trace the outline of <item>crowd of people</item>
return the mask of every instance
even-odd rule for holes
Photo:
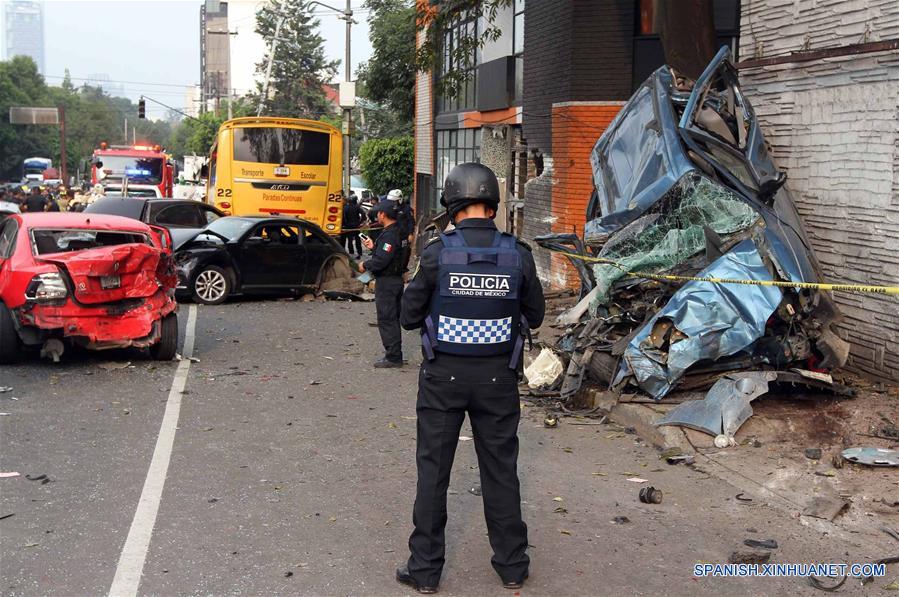
[[[102,185],[96,185],[89,190],[78,188],[68,189],[62,185],[54,187],[35,185],[16,185],[0,187],[0,201],[8,206],[13,205],[21,212],[54,212],[67,211],[78,212],[83,211],[85,207],[98,198],[105,195],[105,191]]]

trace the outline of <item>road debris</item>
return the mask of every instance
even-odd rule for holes
[[[661,504],[663,497],[663,492],[660,490],[652,486],[641,488],[638,495],[640,502],[650,504]]]
[[[744,545],[753,548],[773,549],[777,549],[778,545],[777,541],[773,539],[760,540],[750,539],[744,540]]]
[[[737,549],[731,553],[727,561],[732,564],[765,564],[770,560],[771,552],[764,550],[749,550]]]
[[[9,386],[0,386],[0,394],[5,393],[7,393],[13,391],[13,387]]]
[[[614,524],[622,525],[623,524],[627,524],[631,522],[629,518],[625,516],[615,516],[610,522]]]
[[[819,448],[806,448],[804,452],[806,458],[812,460],[820,460],[822,456],[822,450]]]
[[[98,364],[97,367],[106,371],[110,371],[119,370],[127,368],[131,365],[130,361],[126,362],[103,362]]]
[[[843,459],[850,462],[874,466],[887,466],[892,467],[899,466],[899,450],[869,447],[857,447],[845,449],[841,454]]]
[[[562,360],[552,348],[544,347],[537,358],[523,371],[528,381],[528,386],[533,389],[544,390],[549,390],[556,389],[564,371],[564,365]]]
[[[0,472],[0,478],[11,478],[20,476],[20,472]]]
[[[849,507],[850,502],[842,498],[834,496],[813,496],[810,500],[805,508],[802,512],[802,515],[827,520],[832,522],[837,516]]]
[[[32,481],[40,481],[43,486],[50,483],[55,481],[49,477],[45,474],[36,475],[34,476],[25,474],[25,479]]]

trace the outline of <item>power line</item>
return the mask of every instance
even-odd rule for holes
[[[152,86],[169,87],[192,88],[197,86],[197,84],[180,84],[162,83],[139,81],[113,80],[113,79],[99,81],[97,78],[79,77],[70,76],[69,79],[72,80],[84,81],[98,83],[100,87],[104,83],[113,83],[130,84]],[[51,75],[44,75],[44,78],[61,79],[65,79],[65,76]]]

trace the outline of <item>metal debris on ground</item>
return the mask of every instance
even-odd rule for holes
[[[773,549],[777,549],[778,545],[777,541],[773,539],[760,540],[750,539],[744,540],[744,545],[753,548]]]
[[[842,457],[845,461],[873,466],[886,466],[890,467],[899,466],[899,450],[870,447],[855,447],[843,450]]]
[[[850,346],[831,329],[841,316],[830,294],[814,284],[822,281],[821,267],[803,230],[802,221],[781,172],[772,161],[756,116],[741,88],[728,48],[723,48],[696,81],[685,81],[665,65],[643,83],[596,143],[591,154],[594,183],[583,238],[571,233],[538,236],[537,243],[550,250],[567,253],[581,280],[580,301],[555,321],[565,332],[555,345],[569,358],[559,391],[562,403],[571,401],[585,383],[620,394],[638,391],[658,402],[674,392],[708,390],[705,400],[684,403],[659,423],[693,427],[731,441],[736,430],[752,413],[751,400],[766,393],[770,384],[798,384],[848,397],[852,391],[834,382],[828,372],[847,363]],[[709,282],[708,278],[744,281],[740,284]]]
[[[822,457],[822,450],[819,448],[806,448],[804,452],[806,458],[813,460],[820,460]]]
[[[663,492],[660,490],[652,486],[641,488],[638,495],[640,502],[650,504],[660,504],[663,499]]]

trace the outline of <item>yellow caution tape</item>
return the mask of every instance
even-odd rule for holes
[[[767,280],[748,280],[707,277],[687,276],[630,271],[623,265],[615,261],[603,258],[587,256],[553,249],[547,249],[553,252],[572,258],[592,263],[599,263],[613,266],[631,276],[661,281],[683,281],[708,282],[718,284],[736,284],[758,286],[771,286],[785,288],[795,288],[819,290],[890,295],[899,295],[899,286],[886,286],[846,284],[798,282]]]

